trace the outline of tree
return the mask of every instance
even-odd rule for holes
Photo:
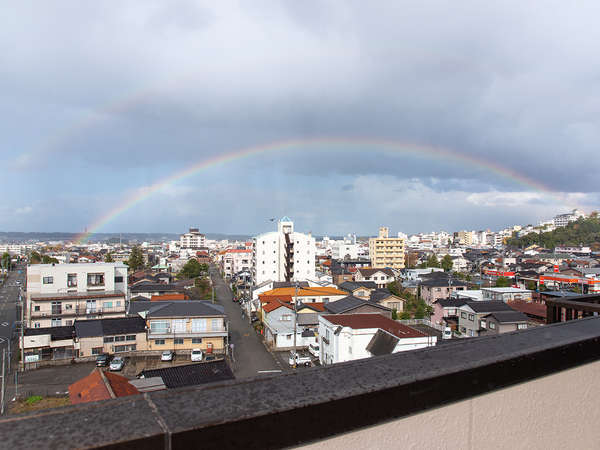
[[[31,255],[30,253],[29,262],[31,264],[40,264],[42,260],[42,258],[40,254],[36,251],[32,251]]]
[[[143,256],[142,251],[139,246],[134,246],[131,251],[130,256],[127,262],[130,270],[134,272],[139,269],[144,267],[144,260]]]
[[[392,320],[397,320],[398,318],[398,314],[396,309],[394,309],[396,308],[392,309],[392,314],[391,316]]]
[[[527,289],[530,290],[537,290],[537,287],[536,282],[532,281],[528,281],[527,284]]]
[[[432,254],[427,260],[427,267],[435,268],[439,268],[440,267],[439,262],[435,254]]]
[[[177,275],[178,278],[183,279],[190,279],[199,277],[201,274],[201,265],[197,260],[192,258],[184,265],[182,269]]]
[[[403,311],[400,315],[400,319],[403,320],[409,320],[411,317],[411,315],[409,311]]]
[[[510,285],[510,281],[508,278],[501,276],[497,278],[496,283],[496,287],[509,287]]]
[[[104,260],[106,263],[114,262],[114,259],[111,253],[109,252],[108,252],[105,257]]]
[[[449,255],[445,255],[442,260],[441,262],[441,266],[446,272],[450,271],[453,267],[453,261],[451,256]]]
[[[43,255],[41,260],[42,264],[57,264],[59,263],[58,259],[54,258],[47,255]]]
[[[9,253],[8,252],[4,252],[2,256],[0,262],[1,267],[5,269],[9,269],[10,267],[11,258]]]

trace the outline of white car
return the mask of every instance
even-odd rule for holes
[[[124,365],[124,359],[121,357],[118,356],[114,357],[110,363],[109,367],[110,371],[119,371],[123,369]]]
[[[168,351],[163,351],[161,355],[161,361],[172,361],[174,357],[174,353],[173,351],[167,350]]]
[[[199,349],[193,349],[191,353],[191,361],[196,361],[194,362],[201,361],[202,361],[203,356],[203,352]]]
[[[319,357],[319,352],[320,348],[318,344],[309,344],[309,346],[308,350],[311,355],[317,358]]]

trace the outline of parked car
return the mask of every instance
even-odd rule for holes
[[[170,350],[165,350],[167,351],[163,351],[161,355],[161,361],[172,361],[174,357],[174,352]]]
[[[125,362],[123,358],[119,356],[115,356],[110,363],[109,370],[112,371],[119,371],[123,369]]]
[[[196,361],[194,362],[201,361],[202,361],[203,356],[203,352],[199,349],[193,349],[191,353],[191,361]]]
[[[309,346],[308,350],[311,355],[318,358],[319,356],[319,352],[320,348],[318,344],[309,344]]]
[[[442,335],[442,339],[451,339],[452,337],[452,331],[450,327],[445,327]]]
[[[111,358],[109,354],[101,354],[97,356],[96,361],[96,366],[99,367],[105,367],[109,365],[110,361]]]
[[[296,366],[304,365],[305,366],[309,367],[312,363],[311,357],[308,355],[302,355],[298,353],[294,353],[293,351],[290,351],[289,361],[289,365],[292,366],[294,365],[294,360]]]

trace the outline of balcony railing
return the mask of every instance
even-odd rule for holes
[[[217,329],[198,330],[188,331],[190,330],[182,331],[176,331],[171,328],[164,330],[148,330],[148,338],[157,338],[161,337],[168,338],[201,337],[219,336],[227,334],[227,330],[225,327],[221,327]]]
[[[148,448],[213,448],[217,449],[278,448],[313,444],[326,448],[361,448],[394,446],[475,448],[480,447],[597,448],[597,429],[596,399],[590,393],[600,389],[600,380],[595,376],[600,369],[600,318],[592,317],[517,332],[459,341],[440,346],[305,370],[279,376],[259,377],[233,382],[146,393],[142,395],[72,406],[0,420],[0,431],[5,447],[14,449],[39,447],[40,430],[53,430],[44,434],[44,446],[54,448],[81,447]],[[257,405],[256,398],[269,392],[269,401]],[[256,434],[248,430],[270,429],[257,441]],[[302,433],[290,433],[290,429],[301,429]]]
[[[38,311],[31,311],[31,317],[42,317],[73,316],[94,315],[112,313],[125,313],[125,306],[115,307],[101,307],[89,308],[84,306],[78,307],[68,309],[64,308],[58,309]]]

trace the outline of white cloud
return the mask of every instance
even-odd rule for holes
[[[22,215],[29,214],[33,212],[33,207],[29,206],[23,206],[25,207],[20,207],[16,209],[14,213],[18,215]]]

